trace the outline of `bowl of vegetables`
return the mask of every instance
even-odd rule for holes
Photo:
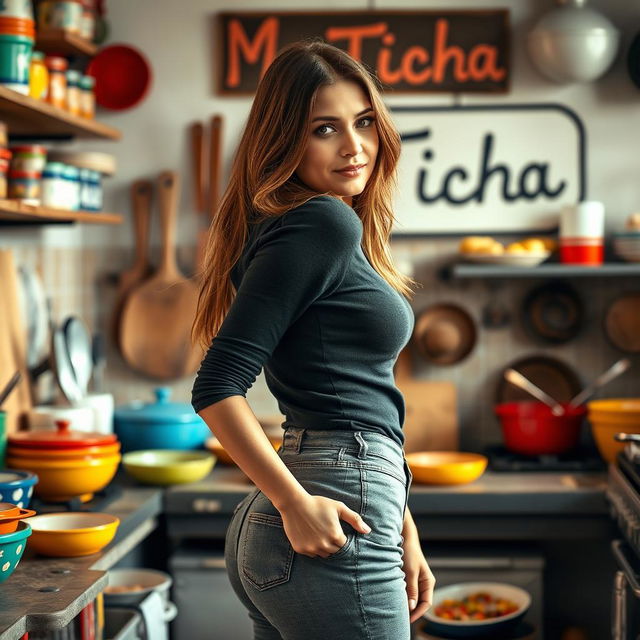
[[[531,606],[531,597],[527,591],[511,584],[495,582],[465,582],[439,588],[434,591],[433,605],[424,615],[424,631],[436,635],[440,634],[453,638],[473,638],[492,637],[496,634],[505,633],[517,626]]]

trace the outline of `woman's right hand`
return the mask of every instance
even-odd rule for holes
[[[347,539],[340,525],[340,520],[346,520],[356,531],[367,534],[371,531],[370,527],[364,522],[359,514],[349,508],[342,502],[321,496],[307,494],[280,510],[285,532],[294,550],[298,553],[312,557],[320,557],[325,558],[335,553],[345,544]]]

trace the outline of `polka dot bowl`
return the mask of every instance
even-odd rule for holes
[[[17,566],[23,554],[26,544],[26,540],[32,533],[32,529],[28,523],[23,521],[18,524],[17,530],[11,533],[5,534],[0,534],[0,584],[9,578]]]
[[[32,472],[28,471],[0,468],[0,502],[9,502],[21,508],[28,508],[35,486],[38,481],[38,476]]]

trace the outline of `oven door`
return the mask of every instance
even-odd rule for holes
[[[614,579],[612,614],[612,640],[638,640],[640,636],[640,582],[639,578],[640,570],[640,561],[625,541],[617,539],[612,542],[612,550],[618,566]]]

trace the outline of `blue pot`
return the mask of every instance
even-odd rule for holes
[[[206,424],[195,412],[189,403],[170,403],[171,389],[162,387],[155,389],[157,402],[148,404],[137,402],[117,408],[114,414],[114,430],[121,443],[122,452],[152,449],[179,449],[184,450],[204,448],[204,443],[212,434]]]

